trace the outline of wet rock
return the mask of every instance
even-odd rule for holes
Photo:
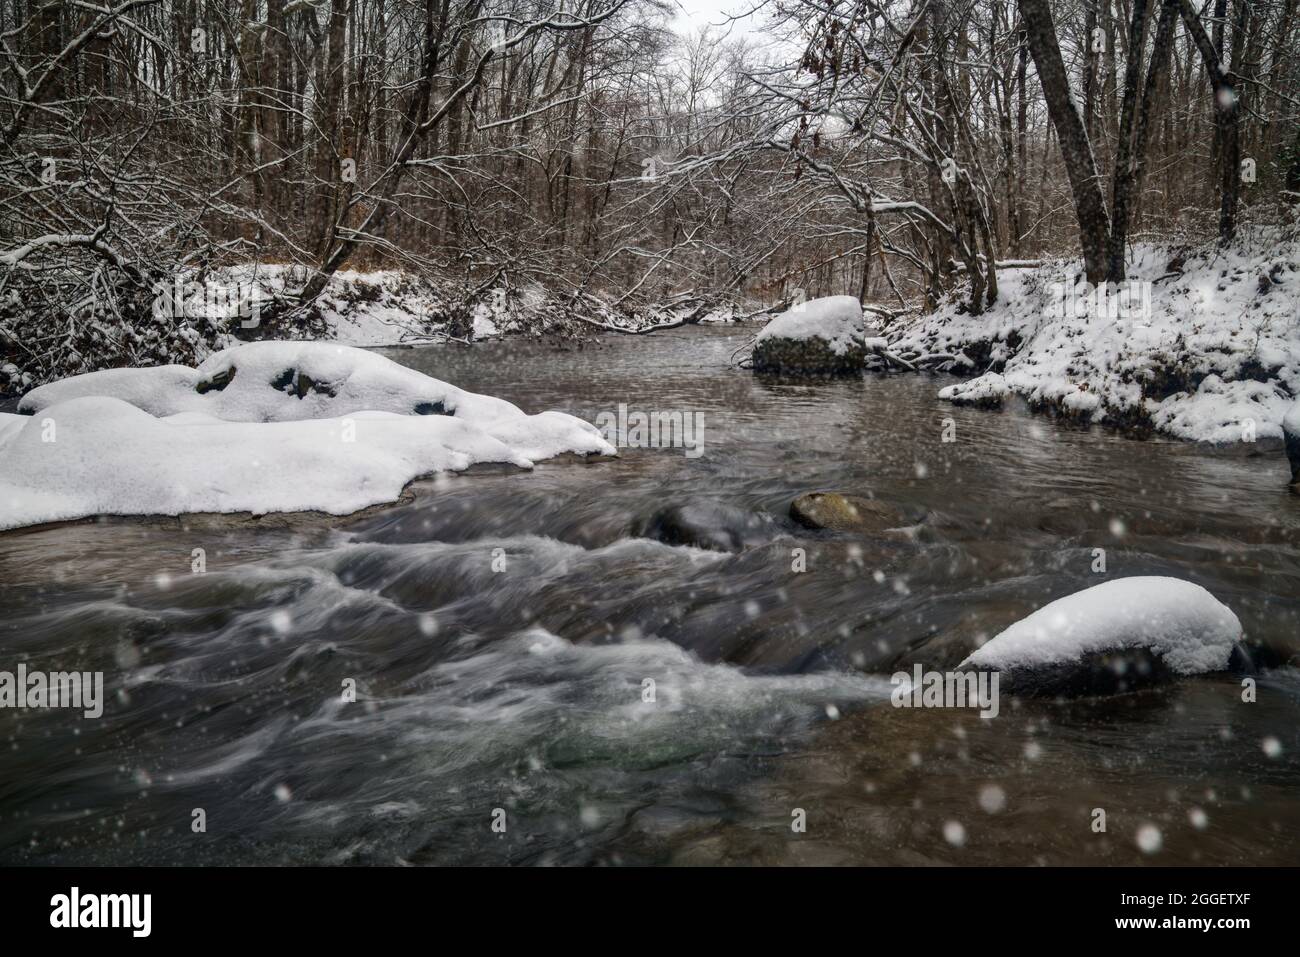
[[[771,538],[771,518],[725,504],[710,502],[697,502],[664,508],[656,512],[640,525],[636,534],[672,545],[683,545],[719,551],[738,551],[750,546],[764,543]]]
[[[207,378],[202,379],[196,383],[195,390],[200,394],[205,394],[210,391],[222,391],[233,379],[237,371],[235,365],[231,365]]]
[[[796,521],[809,528],[842,531],[862,531],[879,532],[905,524],[905,519],[891,507],[873,499],[831,492],[820,492],[801,495],[793,501],[790,507],[790,515]]]
[[[1032,669],[1024,668],[1004,670],[999,675],[999,692],[1026,697],[1050,697],[1065,698],[1110,696],[1157,687],[1178,679],[1179,673],[1166,664],[1162,656],[1146,648],[1115,650],[1087,655],[1076,661]],[[1232,650],[1227,667],[1228,672],[1245,675],[1258,673],[1249,649],[1239,642]]]
[[[1157,686],[1175,678],[1176,674],[1164,661],[1162,657],[1144,648],[1116,650],[1086,655],[1075,661],[1034,668],[1013,668],[1000,671],[999,692],[1028,697],[1093,697],[1120,694]],[[974,670],[966,666],[963,670]]]
[[[860,302],[853,296],[836,296],[801,302],[771,321],[756,337],[753,355],[754,371],[798,375],[832,376],[861,373],[866,359],[865,328]]]
[[[310,392],[316,392],[329,397],[336,396],[336,388],[330,384],[316,380],[300,370],[290,368],[282,371],[271,383],[272,387],[277,390],[301,399],[306,397]]]
[[[1291,484],[1295,487],[1300,487],[1300,402],[1296,402],[1284,417],[1283,422],[1283,428],[1285,440],[1285,447],[1292,471]]]

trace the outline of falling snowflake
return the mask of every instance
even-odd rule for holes
[[[1006,802],[1006,795],[1003,789],[995,784],[989,784],[982,788],[979,795],[979,805],[986,813],[995,814],[1004,809]]]
[[[1143,824],[1136,833],[1136,844],[1143,853],[1151,855],[1158,853],[1163,845],[1163,835],[1159,828],[1152,824]]]

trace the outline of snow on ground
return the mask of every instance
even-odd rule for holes
[[[865,330],[861,305],[857,297],[845,295],[820,298],[796,304],[770,321],[756,336],[756,344],[772,339],[800,341],[815,339],[825,340],[833,354],[843,355],[851,349],[861,349]]]
[[[1112,580],[1053,601],[997,635],[963,661],[962,666],[1000,670],[1041,667],[1077,661],[1085,655],[1109,651],[1144,648],[1158,654],[1170,669],[1182,675],[1225,670],[1234,645],[1242,638],[1242,626],[1234,613],[1205,589],[1193,583],[1171,577],[1145,576]]]
[[[998,273],[1000,300],[982,316],[968,315],[960,302],[951,302],[934,313],[897,321],[886,333],[893,350],[907,359],[944,354],[955,357],[954,371],[975,370],[985,374],[942,390],[939,397],[955,402],[994,405],[1013,393],[1039,405],[1094,421],[1147,426],[1176,437],[1222,444],[1281,438],[1281,419],[1300,392],[1300,236],[1262,229],[1250,234],[1229,251],[1213,247],[1182,254],[1164,247],[1140,245],[1132,251],[1128,282],[1100,297],[1077,285],[1080,263],[1060,260],[1037,269],[1005,269]]]
[[[617,454],[593,425],[558,411],[529,415],[504,400],[464,391],[365,351],[329,343],[259,342],[217,352],[196,369],[174,366],[94,372],[42,386],[25,396],[19,407],[26,415],[0,417],[0,529],[105,514],[179,514],[189,512],[274,512],[314,510],[340,515],[397,498],[405,485],[419,476],[490,461],[530,468],[534,461],[567,452]]]
[[[396,270],[357,271],[348,270],[335,273],[316,302],[316,307],[330,328],[329,338],[341,344],[368,347],[432,341],[443,338],[436,330],[446,319],[448,299],[441,291],[409,274]],[[250,291],[265,297],[281,294],[287,286],[298,286],[306,279],[305,272],[280,265],[252,265],[224,269],[214,274],[212,284],[225,290],[228,299],[230,290]],[[491,320],[484,316],[485,326],[475,319],[475,333],[487,335]]]

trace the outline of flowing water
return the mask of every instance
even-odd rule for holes
[[[387,351],[392,359],[538,412],[680,411],[703,423],[701,456],[673,448],[625,449],[618,460],[546,462],[530,472],[495,467],[417,482],[412,500],[345,520],[315,516],[108,520],[0,534],[0,668],[104,671],[108,700],[98,720],[65,710],[0,710],[0,863],[255,863],[422,864],[861,863],[865,864],[1300,863],[1300,671],[1280,666],[1257,675],[1256,701],[1244,702],[1240,676],[1201,676],[1140,693],[1073,701],[1003,700],[1000,715],[891,707],[889,674],[914,663],[949,668],[980,642],[1051,599],[1120,575],[1170,574],[1201,583],[1236,612],[1250,638],[1285,653],[1300,647],[1300,498],[1287,492],[1284,456],[1215,457],[1188,445],[1080,429],[1011,408],[998,414],[950,407],[934,398],[943,380],[904,375],[812,384],[761,380],[728,364],[747,333],[719,327],[612,340],[578,351],[522,342]],[[898,528],[879,534],[812,532],[789,520],[790,500],[813,489],[872,495],[898,512]],[[644,538],[657,512],[677,505],[716,529],[717,551]],[[202,548],[207,571],[192,573],[193,550]]]

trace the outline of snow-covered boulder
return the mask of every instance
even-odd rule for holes
[[[1113,693],[1147,685],[1165,677],[1228,670],[1243,634],[1236,615],[1200,585],[1170,577],[1146,576],[1113,580],[1058,599],[1009,627],[966,658],[959,667],[969,670],[996,670],[1002,673],[1001,683],[1005,690],[1031,694],[1082,694]]]
[[[1003,376],[995,372],[988,372],[981,376],[942,388],[938,394],[940,399],[958,404],[989,408],[997,407],[1012,393]]]
[[[1282,424],[1286,451],[1290,462],[1292,474],[1292,484],[1300,487],[1300,401],[1297,401],[1284,416]]]
[[[617,454],[593,425],[558,411],[529,415],[507,401],[464,391],[360,349],[320,343],[260,342],[216,353],[196,370],[176,366],[96,372],[49,384],[26,395],[19,409],[30,414],[0,420],[0,529],[99,515],[317,511],[340,515],[399,498],[403,486],[419,476],[491,462],[530,468],[534,461],[566,453]]]
[[[834,296],[801,302],[774,319],[757,335],[753,355],[754,371],[822,375],[854,374],[861,371],[866,357],[865,326],[860,302],[854,296]]]

